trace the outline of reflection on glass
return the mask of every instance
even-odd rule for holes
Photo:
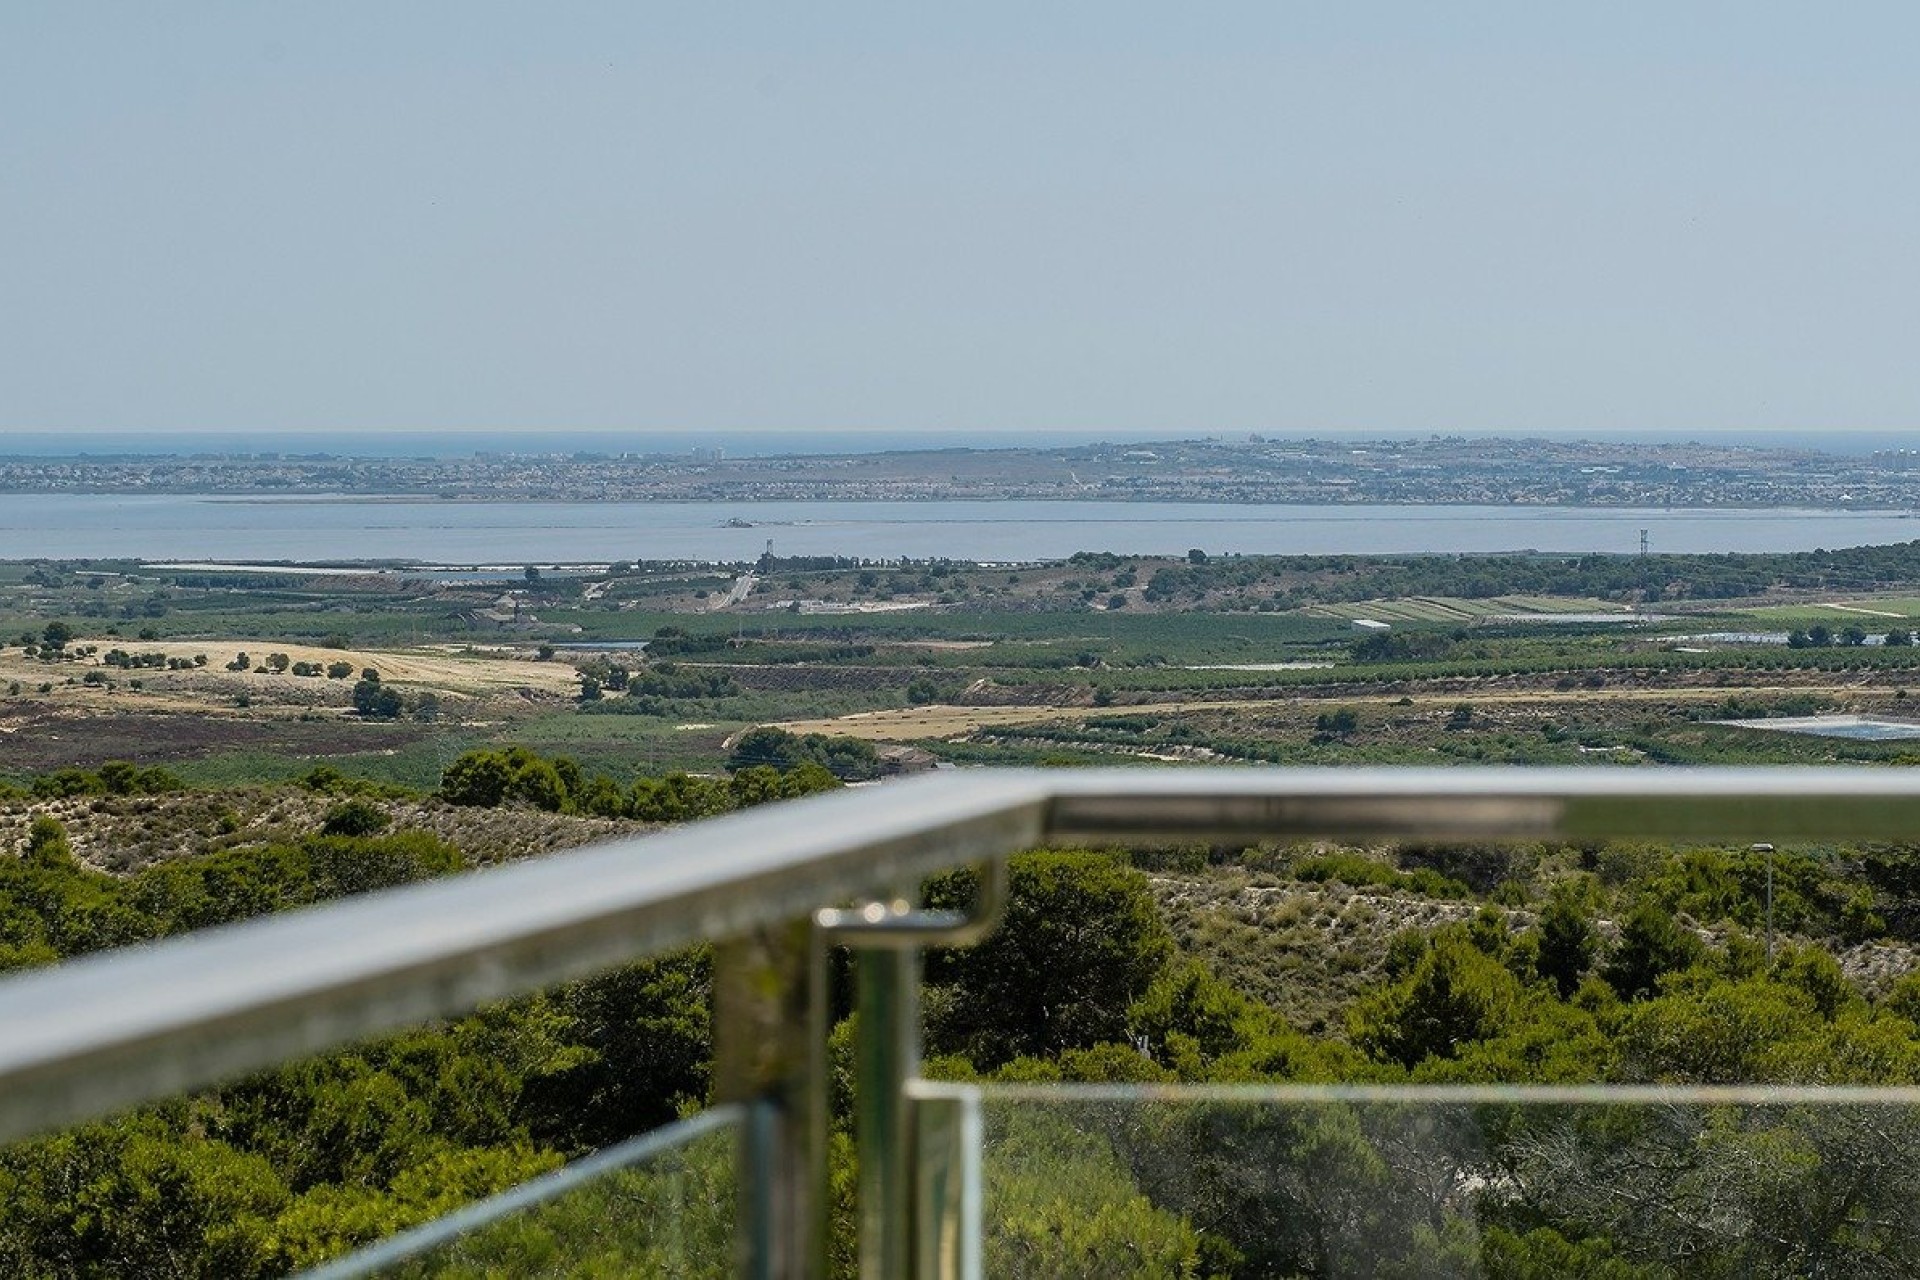
[[[719,1108],[573,1163],[564,1169],[311,1273],[311,1280],[345,1280],[349,1277],[390,1277],[394,1280],[480,1280],[576,1277],[665,1277],[722,1280],[732,1274],[738,1116],[733,1108]]]
[[[1363,1277],[1593,1276],[1617,1280],[1678,1276],[1911,1276],[1920,1273],[1920,1091],[1635,1090],[1601,1102],[1602,1091],[1564,1090],[1527,1097],[1513,1090],[1407,1091],[1352,1089],[1262,1090],[989,1089],[983,1089],[984,1274],[1028,1277],[1209,1275]]]

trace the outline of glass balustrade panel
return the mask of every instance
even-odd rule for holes
[[[721,1107],[585,1158],[546,1176],[395,1237],[308,1274],[315,1280],[379,1277],[386,1280],[475,1280],[595,1277],[667,1277],[720,1280],[733,1274],[739,1110]]]
[[[959,1088],[922,1085],[917,1102],[933,1140],[921,1161],[923,1238],[952,1241],[970,1212],[979,1223],[977,1244],[948,1249],[941,1274],[1031,1277],[1152,1276],[1491,1277],[1573,1275],[1625,1280],[1686,1276],[1909,1276],[1920,1274],[1920,1090],[1567,1090],[1040,1086]]]

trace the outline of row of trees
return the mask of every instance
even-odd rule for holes
[[[1787,645],[1796,649],[1829,647],[1836,644],[1846,647],[1865,646],[1869,641],[1869,634],[1864,627],[1856,624],[1847,625],[1837,632],[1824,624],[1817,623],[1805,629],[1795,628],[1788,633]],[[1897,627],[1886,632],[1882,640],[1885,645],[1895,647],[1911,646],[1914,640],[1913,633],[1909,629]]]
[[[180,790],[184,785],[176,775],[160,766],[139,766],[127,761],[108,761],[97,770],[70,767],[37,776],[23,789],[0,783],[0,801],[30,796],[36,799],[55,799],[89,795],[157,795]]]
[[[226,666],[226,670],[239,672],[258,670],[264,673],[285,674],[309,677],[324,675],[329,679],[344,680],[354,675],[355,667],[350,661],[336,660],[324,664],[316,662],[294,661],[286,653],[270,653],[256,665],[254,659],[246,651],[239,651]],[[379,680],[379,674],[376,669],[369,667],[361,670],[362,679]]]
[[[642,776],[626,787],[602,773],[589,777],[570,757],[545,757],[521,746],[500,750],[480,750],[466,753],[450,765],[441,777],[440,796],[451,804],[481,807],[521,805],[553,812],[664,823],[686,821],[782,799],[796,798],[839,787],[840,781],[820,765],[803,761],[784,768],[763,764],[740,767],[729,778],[711,778],[675,773],[659,777]]]
[[[881,776],[883,768],[877,751],[870,742],[842,735],[826,735],[815,733],[800,735],[772,726],[762,726],[742,733],[735,739],[727,761],[727,768],[737,771],[759,767],[769,767],[784,773],[811,766],[823,770],[842,781],[867,781]]]
[[[1278,588],[1288,605],[1436,595],[1482,598],[1519,593],[1633,599],[1728,599],[1782,589],[1856,592],[1906,584],[1920,577],[1920,541],[1894,545],[1792,553],[1673,555],[1314,556],[1197,558],[1155,569],[1144,592],[1148,601],[1167,602],[1201,597],[1214,592]]]

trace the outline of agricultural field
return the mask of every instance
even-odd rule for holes
[[[1870,628],[1920,620],[1920,596],[1888,594],[1855,599],[1827,601],[1807,601],[1789,605],[1763,606],[1746,611],[1746,615],[1757,621],[1786,625],[1803,625],[1820,621],[1836,626],[1854,622]]]
[[[1392,622],[1469,623],[1492,617],[1520,620],[1532,615],[1548,619],[1555,615],[1618,615],[1631,618],[1633,611],[1620,603],[1593,599],[1528,596],[1500,596],[1483,599],[1423,597],[1314,605],[1301,610],[1307,615],[1347,619],[1370,619]]]
[[[1851,617],[1885,640],[1920,602],[1920,559],[1894,548],[1849,557],[1150,561],[1092,555],[1050,566],[628,565],[487,581],[397,581],[393,574],[160,573],[135,563],[0,565],[0,834],[5,966],[15,967],[808,793],[940,766],[1359,764],[1920,764],[1920,742],[1775,731],[1826,716],[1920,724],[1920,644],[1852,642]],[[1920,873],[1908,848],[1669,848],[1620,843],[1573,847],[1273,846],[1030,853],[1011,867],[1014,916],[1066,922],[1039,958],[1030,931],[927,958],[928,1071],[959,1079],[1468,1081],[1920,1079]],[[690,952],[284,1071],[1,1153],[0,1256],[22,1274],[56,1273],[77,1231],[66,1185],[108,1188],[130,1235],[98,1248],[133,1257],[181,1195],[246,1250],[240,1267],[204,1232],[173,1245],[202,1274],[281,1274],[512,1183],[700,1104],[709,1088],[705,961]],[[1077,1246],[1112,1260],[1156,1232],[1186,1275],[1318,1274],[1337,1268],[1323,1243],[1266,1229],[1273,1206],[1246,1201],[1247,1225],[1215,1232],[1202,1269],[1196,1212],[1119,1143],[1049,1152],[1035,1204],[1061,1168],[1106,1181],[1132,1210]],[[1486,1229],[1520,1274],[1560,1274],[1584,1219],[1572,1214]],[[1673,1241],[1624,1229],[1577,1245],[1658,1262]],[[231,1178],[167,1182],[175,1168],[247,1169],[248,1203],[220,1200]],[[1417,1275],[1431,1241],[1368,1228]],[[1793,1274],[1707,1240],[1725,1274]],[[414,1194],[452,1159],[471,1173],[431,1204]],[[1767,1192],[1714,1168],[1716,1204]],[[1758,942],[1774,880],[1777,952]],[[1060,1240],[1067,1224],[1036,1213],[1036,1239]],[[1386,1177],[1367,1194],[1385,1205],[1405,1190]],[[933,882],[928,902],[958,906],[955,886]],[[374,1157],[335,1130],[380,1135]],[[1875,1221],[1905,1222],[1893,1191]]]
[[[129,757],[212,783],[292,778],[319,759],[380,782],[427,786],[464,749],[522,743],[616,772],[721,769],[739,736],[759,726],[900,746],[952,764],[1139,761],[1183,763],[1497,760],[1618,765],[1649,761],[1907,759],[1899,744],[1787,739],[1714,723],[1774,714],[1903,715],[1909,687],[1920,690],[1920,648],[1876,643],[1920,610],[1909,559],[1890,548],[1825,557],[1524,558],[1151,560],[1090,553],[1056,564],[1007,568],[768,561],[758,566],[624,565],[489,578],[353,570],[306,576],[276,565],[218,573],[128,561],[0,565],[0,777]],[[1757,571],[1753,559],[1777,579],[1744,598],[1690,598],[1684,586]],[[1696,638],[1803,627],[1831,641],[1798,649]],[[1373,588],[1417,578],[1476,590],[1380,595]],[[1849,646],[1851,619],[1877,642]]]

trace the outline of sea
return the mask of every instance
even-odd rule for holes
[[[297,562],[409,561],[439,565],[572,564],[635,560],[751,561],[770,547],[781,556],[838,556],[877,561],[942,558],[1015,563],[1064,558],[1080,550],[1138,555],[1333,554],[1636,553],[1644,530],[1648,549],[1668,553],[1779,552],[1900,543],[1920,539],[1920,521],[1906,512],[1796,509],[1609,509],[1585,507],[1425,505],[1279,505],[1077,501],[661,502],[529,502],[350,497],[67,494],[0,494],[0,560],[136,557],[154,561]]]

